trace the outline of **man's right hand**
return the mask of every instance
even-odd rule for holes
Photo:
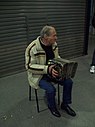
[[[49,75],[50,73],[52,77],[56,78],[58,75],[58,73],[54,68],[55,65],[50,65],[49,68]]]

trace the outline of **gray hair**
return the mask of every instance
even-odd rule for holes
[[[44,38],[45,35],[50,36],[50,31],[53,27],[54,29],[54,27],[46,25],[46,26],[43,27],[40,33],[41,38]]]

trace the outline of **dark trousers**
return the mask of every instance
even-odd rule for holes
[[[48,101],[48,106],[52,108],[56,107],[55,97],[56,93],[56,89],[54,85],[55,84],[52,84],[51,80],[48,76],[44,75],[42,79],[40,80],[39,84],[40,88],[44,89],[46,91],[47,103]],[[65,105],[68,104],[72,103],[71,102],[71,97],[72,89],[72,85],[73,83],[71,79],[63,79],[65,80],[61,80],[56,83],[59,83],[62,87],[63,85],[63,90],[62,101]]]
[[[95,67],[95,48],[94,50],[92,59],[92,63],[91,66],[93,66],[94,65]]]

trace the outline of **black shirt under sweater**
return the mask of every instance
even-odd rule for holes
[[[54,58],[54,53],[52,49],[52,46],[47,46],[43,45],[40,41],[42,47],[45,51],[46,55],[46,64],[49,62],[47,61]]]

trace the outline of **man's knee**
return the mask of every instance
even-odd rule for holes
[[[49,93],[55,93],[56,92],[56,88],[54,87],[49,87],[47,91]]]

